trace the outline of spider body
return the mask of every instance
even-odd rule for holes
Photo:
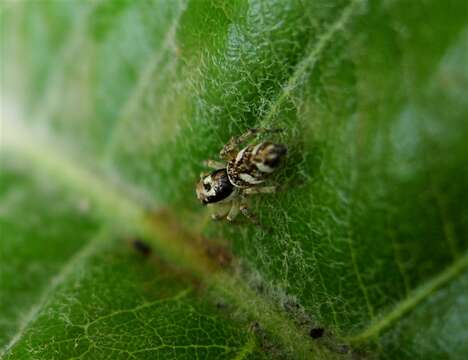
[[[268,142],[262,142],[245,146],[238,152],[238,147],[258,133],[278,132],[281,130],[257,128],[248,130],[245,134],[238,137],[234,137],[221,149],[220,156],[225,162],[209,160],[204,163],[215,170],[209,173],[202,173],[196,191],[198,198],[204,205],[217,206],[218,211],[213,214],[211,218],[218,219],[225,217],[231,222],[240,211],[254,222],[258,222],[250,212],[247,203],[247,196],[262,193],[271,193],[276,191],[276,186],[261,186],[280,164],[287,151],[285,145]]]

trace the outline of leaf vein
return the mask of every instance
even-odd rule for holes
[[[252,336],[250,336],[248,340],[242,348],[241,350],[236,356],[233,360],[242,360],[252,353],[255,348],[256,342],[254,337]]]
[[[149,59],[141,70],[136,84],[132,92],[125,103],[122,107],[119,114],[119,118],[117,122],[117,126],[109,137],[106,147],[105,154],[109,155],[112,153],[120,132],[123,131],[124,126],[132,113],[134,113],[148,90],[151,84],[155,82],[154,74],[159,70],[158,74],[162,74],[164,72],[159,67],[167,52],[171,50],[175,53],[177,48],[175,41],[176,32],[180,22],[180,20],[187,6],[187,2],[186,1],[182,3],[178,12],[166,33],[161,47],[156,49],[149,55]],[[176,61],[172,61],[172,63],[176,63]]]
[[[373,322],[366,328],[356,335],[349,337],[349,341],[353,343],[359,343],[375,337],[379,335],[383,331],[402,318],[419,304],[430,297],[434,293],[464,272],[468,267],[468,253],[465,254],[448,267],[443,271],[435,276],[431,280],[412,291],[409,296],[400,302],[390,311],[384,316]]]
[[[279,95],[273,103],[262,121],[263,124],[269,125],[278,112],[283,103],[288,99],[293,91],[298,85],[301,79],[309,69],[313,69],[331,40],[348,23],[355,11],[357,7],[365,2],[364,0],[352,0],[348,6],[343,10],[338,18],[320,37],[316,44],[302,61],[300,61],[292,75],[283,86]]]
[[[29,327],[38,317],[41,311],[45,306],[58,287],[62,285],[71,275],[76,273],[77,269],[81,268],[84,263],[98,251],[103,240],[102,236],[97,236],[91,240],[78,252],[65,263],[57,275],[51,278],[38,299],[22,319],[18,325],[18,331],[12,336],[10,340],[0,352],[1,357],[6,354],[23,338]]]

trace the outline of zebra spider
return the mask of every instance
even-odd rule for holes
[[[260,133],[276,133],[282,131],[281,129],[252,128],[240,136],[231,138],[219,153],[220,157],[224,162],[208,160],[203,163],[214,170],[209,173],[202,173],[196,188],[197,198],[205,205],[216,206],[211,218],[218,220],[225,217],[228,221],[233,221],[239,211],[253,222],[258,224],[256,217],[250,212],[247,203],[247,196],[262,193],[272,193],[276,191],[276,186],[260,186],[270,174],[274,172],[287,152],[285,145],[266,142],[248,145],[238,152],[238,147]]]

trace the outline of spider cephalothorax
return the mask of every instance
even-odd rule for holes
[[[226,169],[218,169],[208,174],[203,174],[200,181],[197,186],[197,196],[200,201],[204,204],[215,203],[225,201],[230,198],[234,195],[235,191],[234,185],[230,181]]]
[[[204,204],[214,205],[223,203],[230,205],[224,214],[214,213],[213,218],[218,219],[225,216],[231,222],[239,211],[252,220],[256,221],[252,214],[248,211],[246,196],[261,193],[271,193],[276,191],[276,186],[260,186],[279,165],[287,151],[285,145],[268,142],[263,142],[249,145],[238,151],[238,146],[245,142],[258,133],[277,132],[281,130],[255,128],[238,137],[234,137],[221,149],[220,156],[225,162],[211,160],[205,161],[206,165],[214,169],[211,173],[202,173],[196,189],[197,197]]]

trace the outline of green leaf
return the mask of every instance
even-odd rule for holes
[[[88,2],[70,0],[61,2],[25,2],[1,4],[2,62],[1,112],[2,166],[0,197],[1,240],[0,245],[0,352],[6,359],[203,358],[403,358],[465,358],[467,341],[468,187],[468,93],[468,3],[461,1],[284,1],[158,0],[141,2],[104,0]],[[273,178],[283,191],[252,199],[252,211],[258,215],[262,228],[241,220],[233,224],[212,222],[193,194],[204,159],[214,158],[230,137],[259,126],[285,128],[271,139],[287,144],[289,152],[286,164]],[[149,243],[153,252],[148,256],[136,253],[131,244],[137,239]],[[324,328],[324,336],[314,340],[309,334],[312,328]]]

